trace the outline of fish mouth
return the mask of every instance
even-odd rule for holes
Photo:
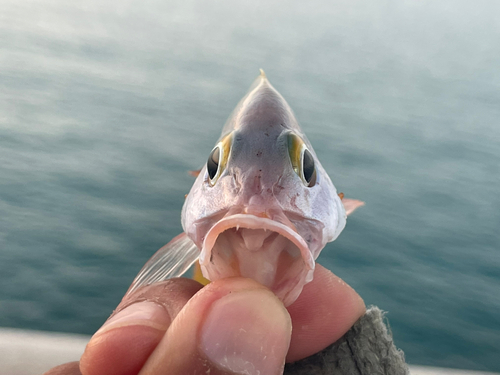
[[[208,279],[213,281],[221,278],[237,276],[252,278],[272,290],[279,299],[287,306],[295,301],[302,290],[304,284],[312,280],[315,264],[314,259],[306,242],[292,226],[264,217],[255,216],[251,214],[233,214],[218,221],[208,232],[204,239],[199,260],[203,275]]]

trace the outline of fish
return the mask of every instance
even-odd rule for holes
[[[362,201],[344,198],[343,193],[338,193],[287,102],[270,83],[263,70],[229,117],[215,146],[211,151],[202,169],[191,173],[197,177],[185,200],[180,219],[184,231],[155,253],[138,274],[127,292],[132,293],[140,287],[183,275],[197,260],[204,278],[210,281],[237,276],[252,278],[272,290],[285,306],[292,304],[299,296],[305,284],[313,279],[316,259],[327,243],[335,240],[345,227],[347,215],[364,204]]]

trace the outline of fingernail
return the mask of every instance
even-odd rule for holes
[[[113,316],[95,333],[94,337],[102,334],[107,331],[121,327],[136,325],[141,325],[151,327],[160,330],[166,331],[171,321],[170,317],[166,309],[162,306],[153,302],[147,302],[146,301],[132,304]]]
[[[284,361],[289,346],[291,333],[291,322],[288,313],[280,301],[269,291],[263,290],[250,290],[232,293],[225,296],[213,304],[203,325],[201,332],[201,348],[205,355],[214,363],[220,367],[236,373],[253,374],[282,374]]]

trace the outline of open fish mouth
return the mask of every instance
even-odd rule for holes
[[[298,297],[304,284],[312,280],[315,263],[310,250],[306,242],[297,232],[294,228],[268,218],[255,216],[251,214],[234,214],[218,221],[208,232],[204,240],[199,260],[204,277],[212,281],[222,278],[236,276],[252,278],[272,290],[276,295],[286,306],[292,303]]]

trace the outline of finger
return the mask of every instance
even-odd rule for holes
[[[343,336],[365,312],[365,304],[359,295],[348,285],[344,281],[322,266],[317,263],[313,281],[305,285],[300,297],[287,308],[291,316],[293,329],[290,347],[287,357],[287,362],[293,362],[309,356],[322,350]]]
[[[288,350],[291,332],[291,323],[289,315],[283,305],[271,291],[251,279],[229,278],[215,281],[206,286],[189,301],[173,322],[169,329],[144,366],[139,375],[150,375],[162,373],[177,375],[209,373],[213,375],[232,374],[264,374],[273,375],[282,374],[286,354]]]
[[[178,278],[151,285],[140,289],[130,295],[126,295],[115,311],[102,327],[92,337],[80,361],[80,368],[83,375],[136,375],[140,370],[157,345],[161,340],[167,329],[186,303],[202,286],[193,280]]]
[[[68,362],[70,363],[63,364],[53,368],[43,374],[44,375],[81,375],[81,373],[79,369],[79,362]]]

